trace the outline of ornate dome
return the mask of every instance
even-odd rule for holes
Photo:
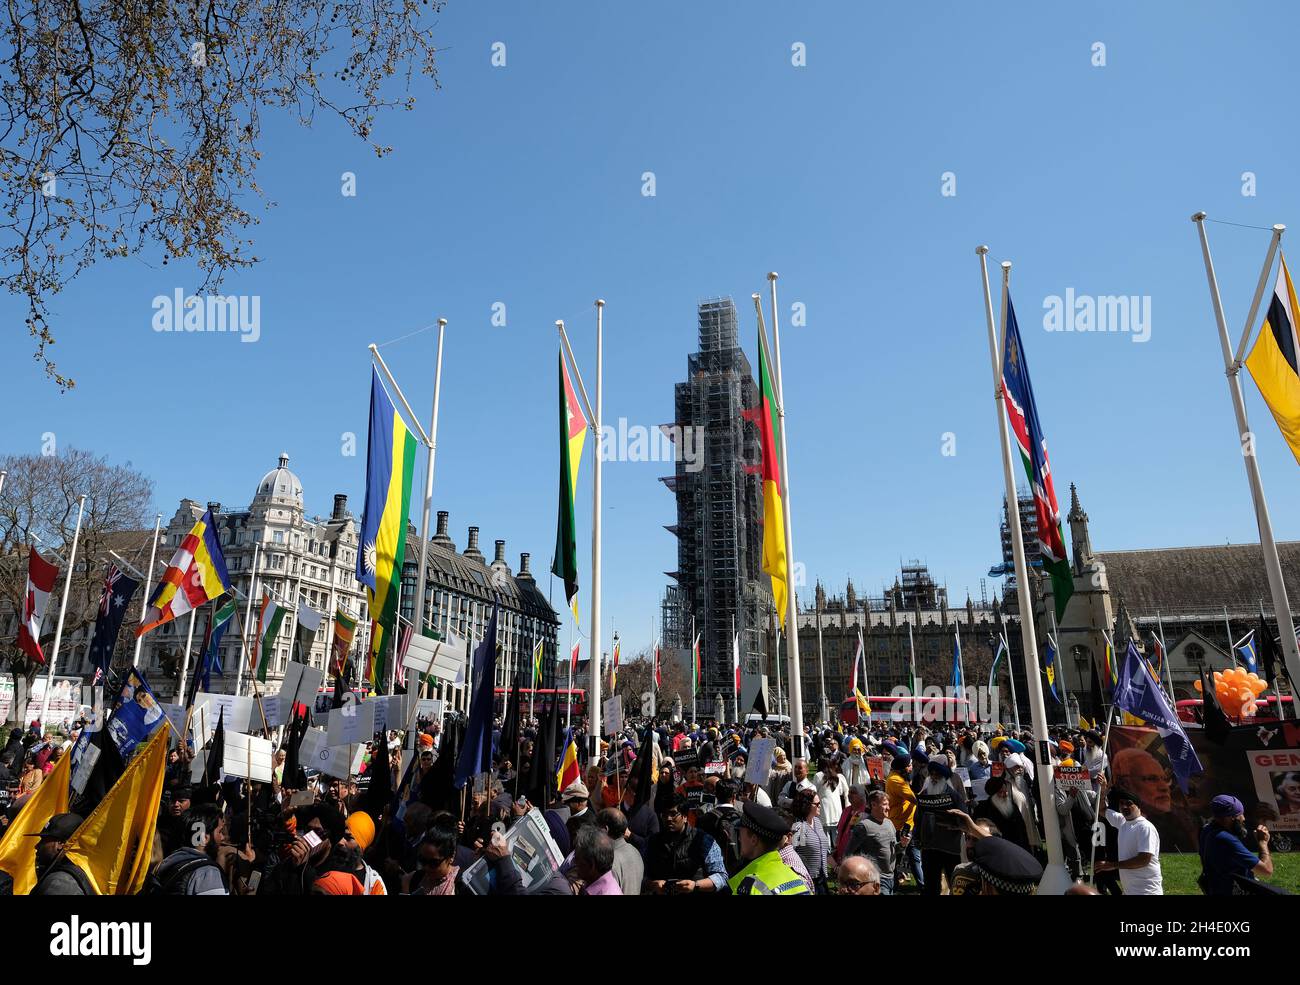
[[[264,475],[260,481],[254,499],[254,504],[271,504],[303,508],[303,493],[300,479],[287,467],[289,459],[287,453],[281,453],[278,466]]]

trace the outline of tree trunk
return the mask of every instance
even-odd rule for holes
[[[30,682],[25,674],[11,669],[11,674],[14,684],[14,693],[13,700],[10,706],[6,722],[7,725],[15,725],[21,728],[27,724],[26,717],[30,694]]]

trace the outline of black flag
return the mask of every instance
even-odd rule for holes
[[[108,674],[118,634],[131,598],[139,583],[130,578],[115,565],[110,565],[104,583],[95,622],[94,633],[87,656],[89,663],[99,669],[104,676]]]
[[[1094,727],[1104,727],[1106,714],[1105,704],[1095,658],[1092,661],[1092,669],[1090,690],[1093,707],[1093,713]]]
[[[500,736],[498,753],[500,758],[510,760],[518,768],[516,760],[520,736],[521,716],[521,673],[516,671],[511,692],[508,698]]]
[[[1211,675],[1207,671],[1203,664],[1200,669],[1200,675],[1202,687],[1202,721],[1206,737],[1221,746],[1226,740],[1230,731],[1230,725],[1218,701]]]

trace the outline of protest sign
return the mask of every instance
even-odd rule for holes
[[[301,764],[307,768],[314,768],[315,761],[321,749],[326,748],[326,732],[322,729],[313,727],[307,729],[304,733],[300,745],[299,755]]]
[[[558,870],[563,858],[551,836],[543,816],[537,808],[533,808],[527,814],[515,821],[504,835],[512,858],[522,880],[524,893],[532,893],[543,887]],[[487,895],[491,889],[486,859],[480,858],[464,871],[464,883],[476,895]]]
[[[288,722],[287,709],[284,717],[281,717],[281,707],[278,694],[266,694],[261,696],[260,703],[260,713],[255,710],[251,721],[256,724],[260,724],[264,721],[266,728],[274,728]]]
[[[971,791],[972,799],[977,802],[988,799],[986,791],[987,778],[981,778],[971,781]]]
[[[205,693],[198,695],[191,718],[191,727],[195,734],[196,746],[206,745],[217,725],[219,720],[223,722],[223,728],[227,731],[247,732],[253,715],[253,698],[233,695]]]
[[[176,704],[164,703],[159,702],[159,706],[163,711],[168,720],[171,722],[177,736],[183,736],[185,721],[186,714],[184,706]]]
[[[259,782],[272,782],[272,760],[274,749],[272,741],[241,733],[226,731],[224,737],[224,753],[222,766],[226,776],[245,778]]]
[[[330,746],[343,746],[370,740],[374,735],[376,702],[370,701],[356,702],[348,701],[341,707],[330,711],[328,718],[328,738]]]
[[[443,703],[442,699],[423,698],[418,700],[416,715],[417,723],[441,721],[443,710]]]
[[[1075,766],[1057,766],[1054,770],[1055,781],[1061,789],[1068,789],[1072,788],[1080,790],[1091,789],[1090,775],[1087,767]]]
[[[324,774],[345,780],[359,770],[364,756],[364,746],[359,744],[337,746],[324,746],[318,752],[311,763]]]
[[[409,701],[414,697],[410,693],[384,696],[371,696],[366,703],[374,703],[374,732],[382,732],[390,729],[394,730],[406,728],[409,711]]]
[[[677,770],[684,773],[687,768],[699,766],[699,752],[695,749],[684,749],[674,753],[671,757]]]
[[[725,761],[713,761],[704,764],[704,772],[705,776],[709,776],[713,775],[724,776],[727,774],[727,765]]]
[[[746,783],[752,783],[764,787],[768,781],[774,752],[776,745],[776,738],[771,736],[754,739],[748,748],[749,756],[747,761],[744,779]]]
[[[293,703],[305,704],[310,708],[314,703],[314,699],[324,682],[324,670],[296,661],[289,661],[286,665],[284,677],[279,695],[278,723],[282,724],[290,721]]]
[[[622,730],[623,724],[623,718],[622,695],[616,695],[602,702],[602,719],[604,723],[604,730],[607,735],[615,734]]]
[[[465,642],[449,632],[447,641],[439,641],[417,634],[412,635],[403,663],[408,685],[417,681],[421,675],[430,674],[443,680],[455,681],[463,669],[467,659]]]
[[[966,788],[970,787],[971,783],[969,771],[966,767],[957,767],[954,771],[955,776],[960,779],[961,785]]]
[[[881,783],[887,782],[887,772],[884,757],[872,756],[865,759],[869,777],[874,781]]]

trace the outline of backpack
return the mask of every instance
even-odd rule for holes
[[[706,831],[716,842],[722,854],[728,876],[733,876],[743,868],[746,864],[740,855],[737,827],[741,813],[737,810],[715,811],[704,814],[700,820],[709,819]]]
[[[178,866],[170,873],[165,881],[158,880],[156,875],[152,876],[147,892],[154,895],[184,895],[189,875],[206,866],[217,867],[217,863],[205,856],[192,859]]]

